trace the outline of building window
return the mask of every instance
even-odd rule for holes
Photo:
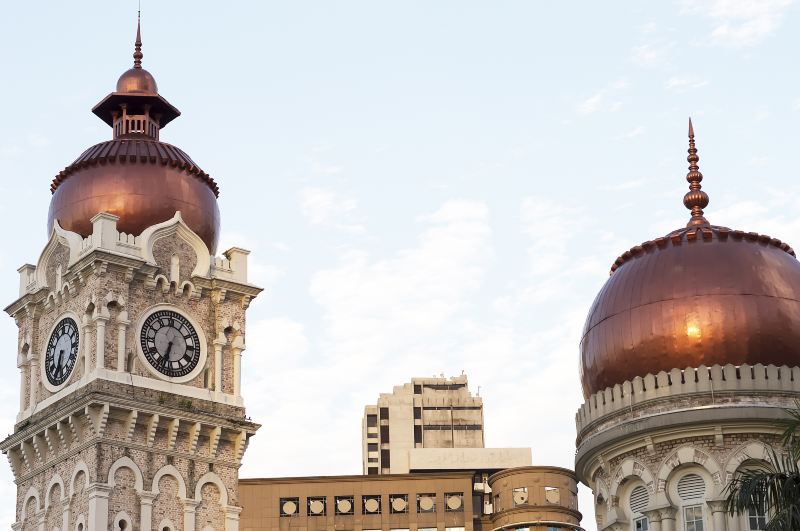
[[[520,527],[516,527],[515,526],[514,531],[530,531],[528,526],[522,526]]]
[[[413,419],[418,420],[422,418],[422,412],[421,407],[414,407],[413,410]]]
[[[445,510],[448,512],[463,512],[463,493],[445,493]]]
[[[549,526],[547,527],[547,531],[563,531],[561,527],[557,527]]]
[[[513,489],[512,499],[515,506],[523,505],[528,503],[528,491],[527,487],[518,487]]]
[[[373,414],[368,414],[367,417],[367,427],[376,427],[377,425],[377,415]]]
[[[376,439],[378,438],[378,434],[374,432],[371,432],[367,434],[367,438],[370,439]]]
[[[430,513],[435,512],[435,494],[431,493],[424,494],[417,494],[417,513]]]
[[[383,425],[385,426],[380,426],[380,440],[382,443],[386,443],[390,442],[389,435],[389,426],[387,425]]]
[[[307,514],[310,516],[326,516],[326,497],[309,497],[307,500]]]
[[[384,449],[380,451],[381,464],[382,468],[388,468],[391,466],[390,463],[390,452],[388,449]]]
[[[335,515],[354,515],[354,500],[353,496],[338,496],[334,498],[335,506]]]
[[[365,515],[370,515],[381,514],[381,499],[379,495],[373,495],[369,496],[362,496],[362,513]]]
[[[368,443],[367,445],[368,447],[367,449],[369,453],[370,452],[378,451],[378,443]]]
[[[495,493],[494,497],[494,501],[493,508],[494,512],[500,512],[501,510],[500,499],[500,495]]]
[[[560,492],[557,487],[553,487],[545,486],[545,498],[546,502],[553,504],[560,504]]]
[[[392,514],[400,514],[408,512],[408,495],[404,494],[393,494],[389,496],[390,512]]]
[[[380,420],[389,420],[389,408],[387,407],[381,407],[379,410]]]
[[[414,394],[422,394],[422,385],[420,384],[414,384]]]
[[[445,531],[465,531],[465,528],[463,527],[447,527],[446,526]]]
[[[415,444],[421,444],[423,441],[422,430],[422,426],[418,425],[414,425],[414,440]]]
[[[751,510],[748,514],[748,522],[750,531],[765,531],[767,522],[766,515],[755,510]]]
[[[295,497],[288,497],[286,498],[280,498],[280,517],[295,517],[299,515],[299,498]]]
[[[376,467],[368,467],[368,475],[378,475],[378,468]]]
[[[437,531],[437,528],[435,527],[419,527],[418,526],[417,531]]]
[[[376,457],[369,457],[368,459],[368,463],[378,463],[379,461],[380,460]]]
[[[694,505],[683,508],[684,526],[685,531],[704,531],[704,525],[702,507],[701,505]]]
[[[647,517],[641,517],[634,520],[634,531],[649,531],[649,521]]]

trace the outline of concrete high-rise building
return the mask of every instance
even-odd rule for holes
[[[362,466],[364,475],[408,473],[414,471],[471,470],[494,470],[531,465],[530,448],[506,448],[488,449],[484,447],[484,420],[482,399],[470,392],[466,375],[452,377],[412,378],[411,382],[393,388],[393,392],[381,394],[376,405],[366,405],[362,422]]]

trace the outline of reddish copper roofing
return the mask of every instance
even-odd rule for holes
[[[52,182],[50,190],[54,193],[62,182],[79,169],[98,164],[117,163],[121,164],[135,162],[163,165],[183,170],[207,184],[217,198],[219,194],[219,188],[215,181],[205,172],[182,150],[169,144],[147,138],[135,139],[127,138],[102,142],[86,150],[77,159],[58,174]]]
[[[48,219],[48,232],[57,218],[63,228],[87,236],[92,233],[91,218],[99,212],[106,212],[119,216],[118,229],[123,232],[138,235],[147,227],[171,219],[176,211],[180,211],[186,224],[203,239],[211,253],[215,252],[219,234],[220,218],[216,197],[218,190],[216,183],[204,172],[180,149],[155,140],[126,138],[104,142],[89,149],[56,177],[51,187],[53,192]]]
[[[707,224],[702,209],[709,201],[700,194],[696,152],[691,138],[689,184],[689,199],[684,203],[693,212],[688,226],[633,248],[618,258],[611,269],[611,275],[597,296],[588,314],[581,341],[581,378],[585,396],[649,373],[702,365],[756,363],[794,366],[800,364],[800,263],[788,245],[772,237]]]

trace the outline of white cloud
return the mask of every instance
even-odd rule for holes
[[[640,125],[636,127],[622,135],[622,138],[629,139],[634,138],[640,136],[645,133],[646,130],[645,127]]]
[[[780,26],[784,12],[793,2],[793,0],[707,0],[699,2],[684,2],[685,11],[692,13],[700,13],[712,20],[712,28],[710,32],[710,38],[713,43],[726,46],[739,47],[752,46],[773,33]]]
[[[795,111],[800,111],[800,98],[797,98],[794,102],[792,108]]]
[[[632,59],[636,65],[647,67],[651,67],[661,63],[665,60],[666,53],[665,49],[652,44],[645,44],[634,47],[632,51]]]
[[[705,79],[701,79],[692,77],[670,77],[666,84],[666,89],[678,92],[687,91],[685,90],[700,88],[708,85],[709,81]]]
[[[329,189],[318,187],[305,187],[300,192],[300,204],[303,215],[311,225],[327,226],[353,233],[362,233],[366,230],[363,225],[356,220],[355,213],[357,206],[357,201],[353,198],[344,195]]]

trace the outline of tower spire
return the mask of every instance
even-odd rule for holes
[[[706,225],[710,225],[703,214],[703,209],[709,204],[709,198],[706,192],[702,191],[701,183],[703,176],[699,169],[698,163],[699,158],[695,144],[693,125],[690,117],[688,130],[689,146],[687,160],[689,163],[688,171],[686,179],[689,183],[689,192],[686,193],[683,199],[683,203],[691,212],[691,217],[686,227]]]
[[[134,68],[138,69],[142,69],[141,62],[143,57],[143,53],[141,51],[142,44],[141,40],[140,23],[140,10],[137,16],[137,28],[135,44],[135,51],[133,55],[134,61]]]

